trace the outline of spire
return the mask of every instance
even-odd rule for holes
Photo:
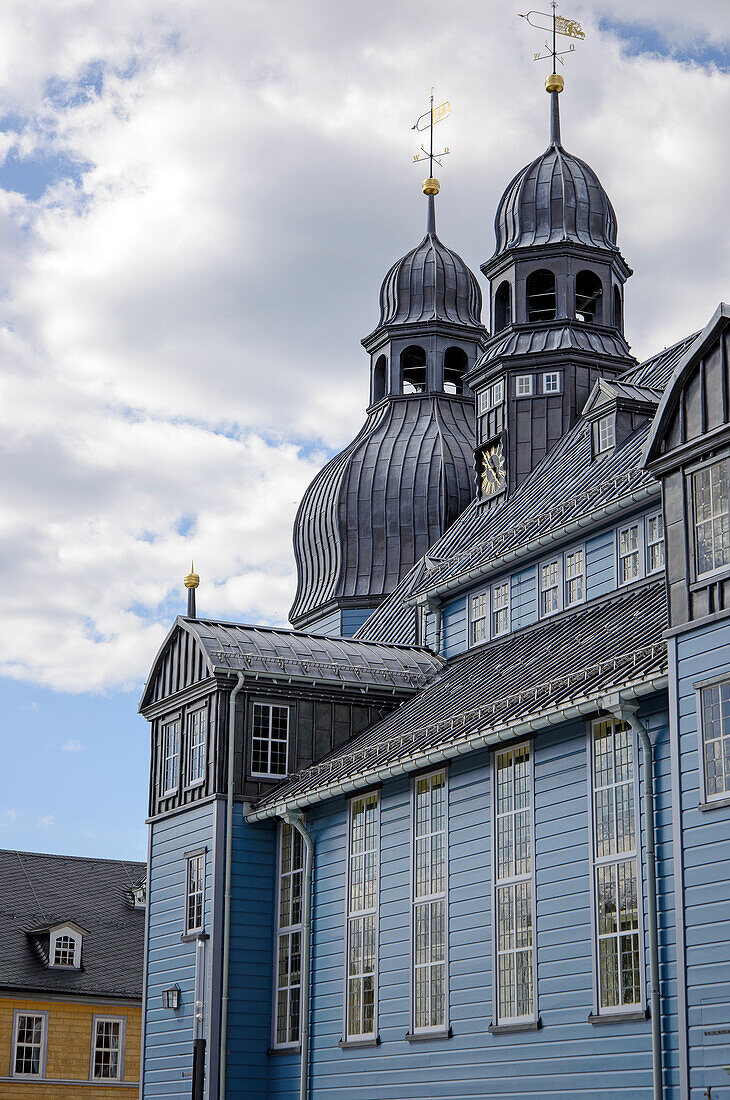
[[[199,585],[200,581],[199,575],[194,572],[194,562],[191,562],[191,571],[184,579],[184,584],[188,591],[187,614],[188,618],[196,618],[196,600],[195,591]]]
[[[432,193],[427,193],[427,235],[434,236],[436,235],[435,217],[435,195]]]
[[[559,91],[557,88],[550,93],[551,97],[550,137],[550,145],[561,146],[560,114],[559,107]],[[558,76],[558,74],[553,75]]]

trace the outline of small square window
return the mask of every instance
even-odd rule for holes
[[[615,425],[615,416],[613,413],[600,418],[597,424],[596,431],[596,449],[597,453],[605,452],[614,448],[616,444]]]
[[[516,396],[528,396],[533,394],[533,375],[521,375],[515,377],[515,390]]]
[[[51,931],[49,941],[49,963],[50,967],[71,968],[79,968],[81,964],[81,934],[66,926],[62,926]]]
[[[561,376],[560,372],[549,372],[542,375],[543,391],[544,394],[558,394],[562,391],[561,380]]]

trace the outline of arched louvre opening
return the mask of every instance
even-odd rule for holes
[[[600,279],[593,271],[585,270],[578,273],[576,277],[575,287],[576,315],[577,319],[585,323],[600,323],[602,319],[602,284]]]
[[[443,387],[445,392],[455,394],[462,394],[464,390],[463,376],[467,368],[467,355],[461,348],[451,347],[446,350],[444,357],[444,380]]]
[[[495,295],[494,306],[494,332],[497,333],[506,327],[511,321],[511,287],[509,281],[503,281],[498,288]]]
[[[373,391],[372,398],[373,402],[377,402],[385,396],[386,390],[386,372],[387,362],[386,357],[383,355],[378,358],[375,364],[373,371]]]
[[[425,351],[421,346],[413,345],[404,349],[401,355],[402,390],[403,394],[424,393],[427,389],[427,371]]]
[[[555,275],[551,270],[541,269],[530,274],[526,281],[527,309],[527,317],[530,322],[551,320],[555,319],[557,306],[556,295]]]

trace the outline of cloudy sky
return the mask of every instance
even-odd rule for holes
[[[135,708],[150,661],[185,598],[181,579],[195,557],[202,615],[284,623],[294,587],[290,532],[297,501],[318,466],[357,431],[366,401],[367,365],[359,340],[375,326],[379,283],[390,264],[422,236],[425,214],[411,124],[426,106],[430,84],[455,107],[439,135],[453,150],[441,172],[438,231],[475,268],[492,253],[494,208],[506,183],[547,141],[546,65],[530,61],[543,39],[517,16],[523,0],[393,0],[357,5],[325,0],[7,0],[0,10],[0,555],[4,620],[0,638],[0,697],[6,761],[0,781],[0,847],[138,857],[144,854],[148,733]],[[703,325],[730,288],[727,204],[730,59],[725,0],[581,0],[564,12],[583,21],[587,37],[565,64],[563,141],[597,170],[618,209],[621,248],[636,273],[627,290],[627,333],[640,359]]]

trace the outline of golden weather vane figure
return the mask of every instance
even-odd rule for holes
[[[451,103],[447,100],[434,107],[435,102],[434,87],[430,91],[430,108],[420,116],[410,129],[421,132],[428,131],[429,137],[429,148],[422,142],[418,153],[413,156],[413,163],[429,160],[429,176],[423,185],[424,194],[437,194],[440,186],[434,175],[433,167],[434,162],[443,167],[442,157],[451,154],[448,145],[438,153],[434,153],[434,126],[448,118],[452,111]]]
[[[556,71],[558,61],[564,65],[563,57],[575,50],[575,43],[571,42],[568,50],[558,50],[558,35],[574,39],[585,40],[585,34],[580,23],[576,20],[568,19],[557,13],[557,0],[552,0],[550,13],[533,10],[519,16],[537,29],[546,30],[552,34],[552,42],[546,41],[543,50],[534,53],[533,60],[537,61],[548,58],[552,58],[552,74],[546,80],[547,91],[561,91],[564,85],[564,80]]]

